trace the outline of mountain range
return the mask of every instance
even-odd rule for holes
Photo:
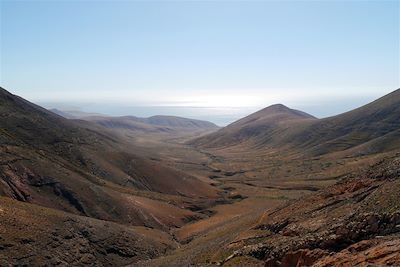
[[[168,132],[191,131],[208,131],[217,129],[218,126],[210,122],[201,120],[182,118],[182,117],[159,115],[146,118],[142,118],[133,116],[125,116],[115,117],[92,113],[62,111],[55,109],[49,110],[67,119],[78,119],[93,122],[104,127],[112,129],[121,129],[146,132]]]

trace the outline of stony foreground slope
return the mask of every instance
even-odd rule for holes
[[[0,266],[122,266],[137,261],[157,257],[172,249],[176,248],[175,242],[166,234],[160,231],[141,227],[128,227],[113,223],[75,215],[13,200],[9,198],[0,197]]]
[[[384,160],[374,166],[369,170],[349,176],[335,185],[294,202],[263,216],[258,224],[245,234],[246,238],[236,240],[226,247],[226,251],[232,251],[231,255],[221,263],[225,266],[233,266],[252,261],[255,265],[276,266],[371,266],[400,266],[400,153],[393,158]]]

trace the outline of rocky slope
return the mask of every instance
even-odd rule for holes
[[[231,243],[226,249],[234,252],[221,263],[225,266],[231,266],[249,261],[249,257],[266,266],[364,266],[368,264],[396,266],[400,264],[400,249],[399,245],[400,231],[400,153],[393,158],[387,159],[373,166],[367,171],[351,175],[332,186],[310,196],[303,198],[263,216],[255,227],[246,234],[246,238],[240,238]]]
[[[175,242],[166,234],[160,231],[141,227],[128,227],[113,223],[75,215],[13,200],[9,198],[0,197],[0,266],[123,266],[141,260],[154,258],[176,248]]]

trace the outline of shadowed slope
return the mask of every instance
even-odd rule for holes
[[[186,197],[194,199],[205,198],[217,199],[217,189],[189,175],[136,155],[133,147],[106,131],[102,131],[88,122],[70,121],[0,89],[0,195],[8,196],[15,199],[88,216],[128,224],[149,226],[164,229],[179,226],[199,216],[195,213],[181,208],[183,201],[191,202]],[[154,199],[148,199],[139,195],[152,195]],[[171,213],[176,215],[171,219]]]

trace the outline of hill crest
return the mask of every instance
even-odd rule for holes
[[[365,143],[384,137],[385,144],[379,147],[387,149],[400,147],[400,143],[397,139],[400,128],[400,88],[370,103],[356,109],[335,116],[322,119],[317,119],[303,112],[291,109],[281,104],[274,105],[263,109],[237,121],[218,131],[190,141],[190,144],[211,148],[232,147],[246,143],[246,148],[251,149],[280,148],[284,147],[290,150],[295,150],[301,154],[308,153],[314,155],[319,155],[352,149],[353,153],[373,153],[380,152],[361,146]]]

